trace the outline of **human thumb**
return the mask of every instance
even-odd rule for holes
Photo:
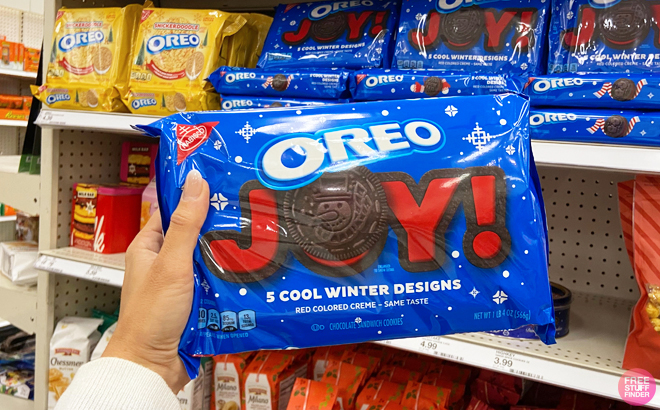
[[[193,170],[188,173],[180,202],[172,215],[160,255],[166,260],[166,266],[176,271],[191,271],[193,251],[197,243],[200,230],[206,218],[209,206],[209,188],[208,184],[197,170]]]

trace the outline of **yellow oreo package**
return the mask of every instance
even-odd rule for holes
[[[219,109],[219,98],[205,82],[205,78],[219,67],[219,56],[224,37],[236,34],[247,22],[241,15],[212,10],[163,9],[150,7],[143,10],[137,38],[134,48],[129,87],[123,98],[125,103],[133,113],[153,115],[168,115],[175,112]]]
[[[225,37],[222,46],[220,61],[220,66],[225,66],[255,68],[265,41],[268,31],[273,20],[270,16],[254,13],[244,13],[240,15],[246,19],[247,23],[234,35]]]
[[[45,85],[32,87],[33,94],[48,107],[53,108],[116,112],[128,112],[121,100],[121,94],[125,93],[128,83],[130,54],[137,32],[142,6],[130,5],[123,8],[60,9],[57,14],[52,44],[50,50],[47,75]]]

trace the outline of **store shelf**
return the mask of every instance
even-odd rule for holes
[[[42,109],[35,123],[43,127],[61,129],[73,129],[97,131],[104,131],[118,133],[124,133],[139,134],[139,131],[133,130],[132,125],[140,124],[142,125],[149,124],[159,119],[161,117],[116,113],[107,113],[80,111],[56,110]]]
[[[3,394],[0,394],[0,409],[7,410],[35,410],[35,405],[33,400],[29,400]]]
[[[521,377],[619,400],[618,385],[619,379],[624,372],[621,368],[630,315],[634,302],[610,297],[580,293],[575,293],[571,307],[570,332],[566,337],[557,340],[557,345],[547,346],[538,341],[529,341],[494,336],[483,333],[466,334],[443,337],[428,337],[394,340],[381,342],[391,346],[497,371],[513,374]],[[656,395],[647,407],[660,408],[660,395]],[[512,364],[503,367],[501,363]]]
[[[38,73],[34,72],[30,72],[8,69],[6,69],[0,68],[0,76],[4,76],[15,77],[30,79],[36,79]]]
[[[8,321],[15,326],[28,333],[36,333],[37,299],[37,290],[36,286],[27,287],[15,285],[6,277],[0,273],[0,316],[4,320]],[[0,409],[4,409],[2,402],[0,399]]]
[[[51,250],[42,251],[41,255],[35,264],[36,268],[50,272],[84,279],[95,282],[121,287],[123,282],[125,265],[125,254],[100,254],[75,248],[69,247]]]
[[[27,121],[13,120],[4,120],[0,119],[0,126],[13,127],[27,127],[28,123]]]
[[[4,203],[29,214],[36,215],[39,213],[39,199],[40,179],[40,175],[31,175],[26,173],[4,172],[4,167],[0,167],[0,202]]]

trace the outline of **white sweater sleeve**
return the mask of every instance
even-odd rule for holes
[[[57,403],[55,410],[182,410],[177,398],[158,374],[142,366],[126,360],[115,358],[100,358],[84,365],[80,368],[71,384]]]

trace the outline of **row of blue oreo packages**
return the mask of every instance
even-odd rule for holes
[[[481,95],[512,91],[521,92],[525,82],[518,77],[502,75],[455,73],[433,70],[364,69],[352,72],[341,69],[320,69],[316,70],[292,69],[259,69],[231,67],[221,67],[208,78],[218,93],[223,96],[223,109],[248,108],[264,108],[300,105],[327,104],[332,100],[340,102],[350,99],[354,101],[389,100],[462,95]],[[244,104],[232,96],[241,96],[240,101],[251,101]]]

